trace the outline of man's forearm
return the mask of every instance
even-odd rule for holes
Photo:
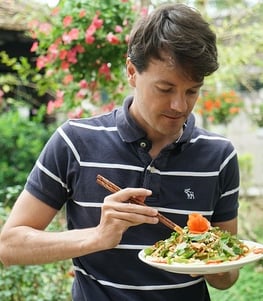
[[[231,270],[231,271],[224,273],[208,275],[204,275],[206,280],[212,287],[223,290],[226,289],[230,288],[237,280],[239,276],[239,270]]]
[[[95,228],[79,230],[74,230],[62,232],[48,232],[40,230],[36,230],[25,226],[20,226],[15,229],[10,229],[8,232],[8,238],[2,237],[2,246],[0,246],[0,253],[3,264],[7,266],[17,264],[41,264],[48,263],[60,260],[64,260],[80,256],[97,251],[98,251],[98,247]]]

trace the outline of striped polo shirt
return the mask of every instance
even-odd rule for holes
[[[67,210],[68,229],[78,229],[97,226],[100,220],[100,212],[104,197],[110,193],[96,183],[96,176],[100,174],[121,187],[142,187],[152,190],[152,195],[146,199],[146,204],[156,208],[163,214],[181,226],[185,226],[190,212],[199,212],[212,222],[223,222],[237,217],[238,204],[239,176],[236,151],[228,139],[196,127],[194,115],[190,115],[186,123],[182,137],[177,141],[165,147],[155,159],[151,158],[148,152],[152,144],[147,138],[146,133],[135,123],[128,110],[133,98],[128,97],[122,106],[107,114],[88,118],[69,120],[56,130],[44,148],[28,178],[26,189],[42,201],[56,209],[60,209],[65,205]],[[138,252],[143,248],[170,236],[171,231],[160,223],[156,225],[145,224],[129,228],[124,234],[121,243],[112,249],[72,259],[76,273],[72,291],[73,301],[117,301],[162,301],[176,300],[185,301],[193,300],[198,301],[209,300],[205,280],[201,277],[194,278],[188,275],[170,273],[153,268],[138,260]]]

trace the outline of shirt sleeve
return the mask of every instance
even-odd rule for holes
[[[71,133],[71,129],[68,123],[66,123],[61,127],[59,127],[51,137],[43,149],[32,170],[26,182],[25,189],[39,199],[57,210],[61,209],[65,202],[70,198],[73,176],[76,172],[76,168],[78,168],[77,159],[73,152],[69,136]]]
[[[230,220],[236,217],[238,213],[238,207],[239,185],[239,169],[237,155],[236,151],[230,142],[226,150],[227,155],[226,155],[224,160],[221,164],[219,174],[220,196],[216,204],[213,217],[212,218],[212,222],[220,222]]]

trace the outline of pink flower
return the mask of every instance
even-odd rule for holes
[[[115,32],[117,33],[121,33],[123,30],[123,28],[119,25],[118,24],[115,28]]]
[[[72,111],[68,113],[68,117],[72,119],[81,118],[83,116],[84,110],[81,108],[76,108],[75,111]]]
[[[78,62],[76,61],[78,61],[76,56],[77,54],[76,50],[72,49],[68,51],[67,56],[67,60],[69,63],[73,63],[74,64]]]
[[[31,50],[30,48],[30,52],[34,52],[37,51],[39,43],[38,45],[38,42],[34,42],[32,45]]]
[[[76,97],[76,98],[81,99],[83,99],[88,93],[88,89],[81,89],[77,92]]]
[[[95,38],[94,37],[90,35],[90,36],[87,35],[85,39],[85,42],[88,44],[93,44],[95,40]]]
[[[52,28],[51,24],[47,23],[42,23],[39,25],[39,29],[40,33],[43,33],[47,35],[50,34],[50,33],[52,29]]]
[[[85,36],[85,41],[87,44],[91,44],[94,43],[95,39],[93,35],[96,29],[95,28],[92,24],[86,31]]]
[[[92,36],[89,36],[87,35],[85,40],[87,44],[93,44],[95,40],[96,39]]]
[[[65,16],[63,20],[63,23],[64,27],[68,27],[72,22],[73,19],[72,16],[68,16],[70,15],[66,16]]]
[[[85,89],[87,89],[89,85],[88,86],[88,82],[84,79],[80,81],[79,84],[80,88]]]
[[[148,8],[147,7],[143,7],[140,12],[141,16],[143,16],[143,17],[148,15]]]
[[[104,63],[104,65],[103,63],[99,69],[99,73],[100,75],[104,75],[107,80],[110,80],[111,78],[110,68],[110,64],[108,64]]]
[[[90,25],[87,29],[85,33],[85,41],[87,44],[91,44],[94,43],[95,39],[94,34],[96,31],[96,30],[101,28],[103,24],[103,20],[99,19],[97,14],[95,16],[92,21]]]
[[[93,24],[91,24],[86,31],[85,36],[85,42],[88,44],[92,44],[95,40],[94,35],[93,37],[94,32],[95,34],[96,28]]]
[[[53,113],[55,109],[59,108],[63,105],[64,99],[63,100],[64,95],[64,92],[62,91],[57,91],[56,93],[56,97],[57,97],[53,102],[52,100],[48,102],[47,107],[47,114],[49,114],[49,115]]]
[[[95,28],[94,24],[91,24],[86,31],[86,35],[90,35],[90,36],[94,34],[96,31],[96,26]]]
[[[54,102],[54,107],[56,108],[60,108],[63,104],[63,100],[64,102],[63,97],[60,98],[57,98]]]
[[[65,71],[69,69],[69,63],[67,61],[63,61],[61,64],[61,69]]]
[[[69,44],[73,41],[71,40],[77,40],[79,35],[79,29],[75,28],[71,29],[68,33],[64,33],[62,36],[62,39],[64,43],[65,44]]]
[[[103,20],[98,18],[98,14],[96,14],[93,19],[92,22],[92,26],[93,24],[96,29],[100,29],[101,28],[103,24]]]
[[[73,81],[73,75],[71,74],[67,74],[64,78],[63,80],[63,84],[67,85]]]
[[[81,10],[79,13],[79,17],[82,18],[86,15],[86,11],[85,10]]]
[[[47,105],[47,114],[50,115],[54,112],[54,102],[53,101],[49,101]]]
[[[110,32],[111,33],[108,33],[107,37],[106,37],[109,43],[114,44],[112,45],[116,45],[120,43],[120,42],[117,36]]]
[[[56,97],[60,99],[62,98],[63,100],[64,94],[66,92],[59,90],[57,91],[56,92]]]
[[[62,38],[62,39],[65,45],[66,44],[70,44],[72,40],[69,34],[67,33],[63,33]]]
[[[62,49],[61,51],[60,49],[59,58],[62,60],[66,59],[67,55],[67,53],[68,51],[64,49]]]
[[[55,60],[59,53],[58,46],[55,44],[51,44],[48,49],[48,53],[50,54],[50,59]]]
[[[73,49],[78,53],[84,53],[85,52],[85,48],[80,44],[76,45]]]
[[[37,69],[41,70],[41,69],[45,67],[48,62],[48,60],[46,56],[39,56],[36,60],[36,65]]]
[[[39,70],[45,67],[49,64],[53,62],[56,58],[51,54],[47,54],[46,56],[42,55],[38,57],[37,56],[36,64],[38,70],[39,68]]]
[[[74,28],[70,30],[69,34],[72,40],[77,40],[79,36],[79,29],[78,28]]]
[[[101,107],[102,112],[109,112],[113,110],[115,106],[115,103],[113,102],[109,102],[111,103],[106,104]]]

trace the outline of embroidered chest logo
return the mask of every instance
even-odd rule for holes
[[[191,191],[191,188],[187,188],[185,189],[184,190],[185,195],[186,193],[187,199],[195,199],[195,196],[193,191]]]

